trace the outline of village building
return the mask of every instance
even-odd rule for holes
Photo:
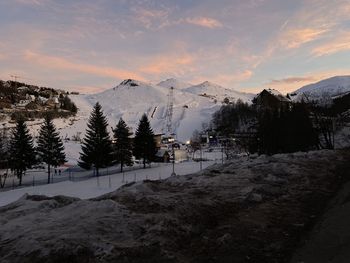
[[[278,91],[273,89],[264,89],[263,91],[256,96],[253,100],[253,102],[256,106],[258,110],[263,109],[272,109],[270,110],[276,109],[285,108],[290,106],[292,102],[290,99],[283,95]]]

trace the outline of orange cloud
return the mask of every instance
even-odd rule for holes
[[[159,75],[163,73],[170,73],[176,75],[183,75],[187,73],[185,72],[191,71],[193,63],[194,63],[195,59],[192,55],[185,53],[186,54],[178,55],[170,55],[168,54],[152,58],[152,62],[145,66],[139,69],[141,72],[149,74],[157,74]]]
[[[195,18],[187,18],[186,21],[187,23],[192,24],[199,26],[200,26],[213,29],[214,28],[218,28],[223,26],[221,22],[212,18],[204,17],[199,17]]]
[[[229,85],[235,82],[240,82],[248,80],[253,76],[253,72],[249,70],[245,70],[245,71],[233,73],[231,74],[221,74],[217,75],[214,79],[215,82],[221,83],[224,85]]]
[[[289,77],[282,79],[275,80],[275,79],[270,81],[268,84],[269,85],[290,84],[304,82],[314,81],[315,79],[314,77],[308,76],[306,77]]]
[[[25,51],[24,58],[29,61],[36,63],[42,66],[69,71],[75,71],[83,73],[90,74],[103,77],[107,77],[121,79],[132,78],[140,80],[144,80],[144,78],[137,74],[133,72],[113,68],[109,67],[101,67],[93,65],[72,62],[64,58],[39,54],[31,51]]]
[[[282,35],[280,39],[280,45],[283,47],[290,49],[298,48],[302,45],[309,42],[313,41],[319,38],[327,32],[329,31],[328,29],[318,28],[300,28],[298,29],[292,29],[285,31]]]
[[[327,43],[321,45],[317,47],[312,50],[312,55],[316,56],[317,57],[324,56],[336,53],[343,51],[350,50],[350,33],[341,33],[343,34],[339,34],[339,36]]]

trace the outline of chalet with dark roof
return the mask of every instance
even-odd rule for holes
[[[292,101],[287,97],[283,95],[278,91],[273,89],[265,89],[260,93],[253,99],[253,103],[255,104],[258,109],[277,109],[281,108],[288,107],[291,105]]]

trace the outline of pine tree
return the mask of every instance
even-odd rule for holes
[[[0,188],[3,188],[5,185],[6,180],[8,175],[9,161],[9,142],[7,133],[7,129],[4,124],[4,127],[0,136],[0,169],[6,169],[6,171],[0,174]]]
[[[115,152],[115,157],[116,161],[120,164],[120,171],[123,172],[123,166],[125,165],[130,166],[133,164],[132,157],[132,146],[130,136],[131,134],[126,124],[122,118],[121,117],[114,131],[114,138],[116,142],[114,146]]]
[[[12,132],[12,137],[10,141],[9,154],[9,163],[11,170],[15,171],[16,174],[19,180],[19,185],[23,184],[22,183],[22,178],[23,174],[27,169],[32,167],[36,162],[36,155],[33,144],[33,140],[25,123],[23,118],[18,118],[16,125]]]
[[[91,169],[92,166],[96,169],[96,176],[99,176],[99,168],[107,167],[112,163],[113,151],[111,141],[107,129],[108,123],[104,115],[100,104],[97,102],[95,105],[91,114],[87,125],[88,127],[82,146],[82,151],[80,154],[80,161],[78,162],[79,166],[85,169]]]
[[[143,166],[145,169],[146,165],[146,162],[149,162],[153,160],[156,152],[156,145],[154,139],[154,134],[150,126],[150,123],[145,113],[141,118],[137,129],[135,135],[133,152],[135,157],[138,159],[142,158],[143,160]]]
[[[64,163],[66,156],[65,156],[63,143],[52,121],[52,118],[48,115],[44,118],[44,122],[39,132],[37,151],[39,155],[40,161],[47,164],[48,174],[48,185],[50,182],[51,166],[57,166]]]

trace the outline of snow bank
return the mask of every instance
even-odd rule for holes
[[[154,262],[247,262],[283,262],[297,244],[299,236],[319,212],[336,189],[341,177],[348,171],[350,155],[348,149],[339,151],[325,151],[244,158],[222,165],[215,165],[200,173],[172,177],[159,181],[147,181],[128,184],[116,191],[94,199],[84,200],[68,197],[25,196],[19,200],[0,209],[0,261],[4,263],[15,262]]]

